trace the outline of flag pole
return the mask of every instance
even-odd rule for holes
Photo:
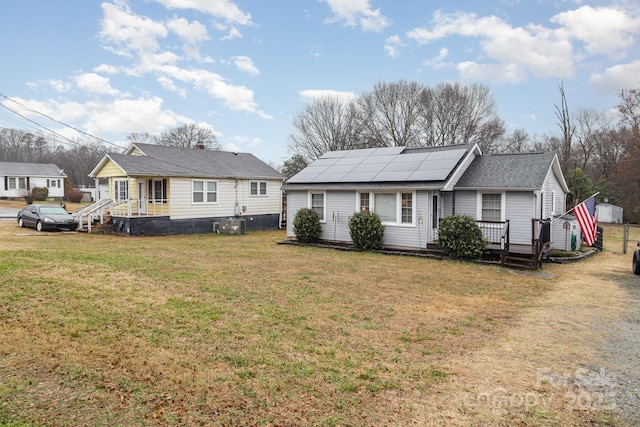
[[[579,203],[561,215],[559,216],[563,216],[574,210],[576,206],[577,206],[581,203]],[[601,193],[600,192],[596,192],[591,196],[583,200],[583,203],[586,200],[591,199],[589,198],[594,197]]]

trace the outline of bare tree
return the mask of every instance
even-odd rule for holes
[[[555,105],[556,112],[556,116],[558,120],[558,125],[562,132],[562,145],[560,150],[559,150],[561,166],[564,173],[568,173],[570,168],[572,144],[572,139],[575,132],[575,126],[572,126],[567,102],[565,94],[563,82],[561,82],[559,86],[559,90],[561,97],[561,106]]]
[[[329,151],[363,148],[366,144],[362,137],[362,128],[359,123],[353,102],[349,102],[334,96],[319,97],[306,104],[303,110],[296,115],[293,120],[294,133],[290,135],[290,150],[300,155],[308,162],[312,161]]]
[[[185,148],[197,148],[200,143],[207,149],[216,150],[221,149],[221,145],[217,142],[217,138],[210,128],[205,127],[194,124],[185,124],[167,131],[163,131],[156,139],[157,145],[171,146]]]
[[[528,151],[531,143],[530,138],[528,134],[524,129],[519,128],[513,130],[510,135],[506,136],[503,140],[500,149],[501,152],[510,153],[520,153]]]
[[[423,114],[421,123],[424,134],[424,145],[433,146],[473,143],[478,143],[483,151],[493,151],[505,132],[503,121],[497,116],[495,103],[489,89],[485,86],[478,84],[466,86],[456,83],[442,83],[433,88],[425,89],[422,93]]]
[[[366,129],[368,139],[375,141],[382,146],[397,146],[418,147],[422,145],[421,136],[420,118],[422,114],[421,94],[425,87],[417,83],[402,80],[392,83],[377,83],[372,91],[362,94],[358,101],[358,111],[362,127]]]
[[[146,132],[134,132],[127,135],[126,140],[130,143],[138,143],[157,144],[157,137]]]
[[[630,90],[621,90],[619,94],[621,101],[617,108],[623,117],[623,121],[630,126],[635,135],[640,135],[640,89],[632,89]]]
[[[575,117],[576,124],[575,131],[575,137],[576,141],[574,158],[575,156],[576,165],[588,174],[589,170],[588,165],[594,158],[598,144],[602,142],[600,137],[607,131],[610,122],[607,118],[605,113],[591,108],[579,108]]]

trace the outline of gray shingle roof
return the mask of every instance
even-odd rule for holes
[[[41,177],[56,177],[65,178],[68,176],[59,167],[54,164],[32,163],[10,162],[0,162],[0,176],[28,176],[32,177],[36,176]]]
[[[138,143],[134,145],[145,154],[145,156],[121,154],[109,154],[108,156],[123,169],[129,175],[162,176],[176,176],[249,179],[283,179],[283,175],[250,153],[235,153],[223,151],[189,149]]]
[[[455,186],[456,189],[477,189],[481,188],[510,189],[540,189],[553,163],[555,152],[536,152],[534,153],[496,154],[488,154],[476,157]]]

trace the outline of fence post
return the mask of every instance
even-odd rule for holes
[[[623,234],[623,254],[627,254],[628,237],[629,229],[629,225],[625,223],[624,225]]]

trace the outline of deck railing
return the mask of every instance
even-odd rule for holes
[[[537,270],[542,267],[542,257],[545,250],[551,243],[551,221],[548,219],[532,219],[532,243],[534,255],[534,269]]]
[[[137,216],[164,216],[169,215],[169,201],[165,199],[129,199],[115,202],[114,203],[112,216],[126,216],[130,217]]]

